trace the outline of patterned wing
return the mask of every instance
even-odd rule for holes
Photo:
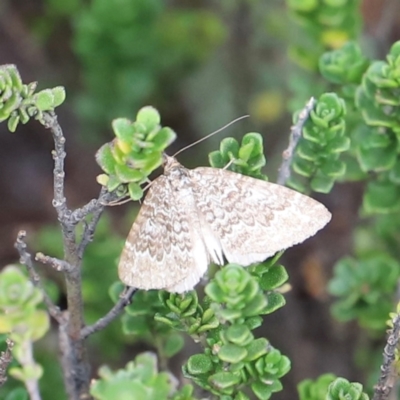
[[[160,175],[151,186],[127,238],[120,260],[118,269],[120,280],[127,285],[141,289],[163,289],[173,292],[182,292],[192,289],[206,271],[209,260],[202,240],[199,236],[199,232],[192,220],[194,201],[192,197],[185,196],[185,192],[176,192],[167,177]]]
[[[325,206],[313,199],[285,187],[238,174],[227,170],[202,167],[190,171],[196,205],[202,216],[203,223],[209,227],[219,239],[224,253],[227,260],[245,266],[262,261],[280,251],[303,241],[314,234],[329,222],[331,215]]]

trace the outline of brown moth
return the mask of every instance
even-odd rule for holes
[[[207,167],[201,167],[191,170],[185,168],[174,157],[164,156],[164,174],[153,181],[128,236],[120,259],[118,271],[120,279],[124,284],[141,289],[162,289],[172,292],[183,292],[193,289],[207,270],[210,261],[223,266],[224,260],[244,266],[263,261],[280,251],[302,242],[322,228],[330,221],[331,215],[324,205],[309,197],[283,186],[256,179],[226,170]]]

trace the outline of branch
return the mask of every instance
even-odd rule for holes
[[[37,252],[35,256],[35,260],[41,262],[42,264],[49,265],[57,271],[60,272],[67,272],[72,270],[72,266],[67,262],[53,257],[47,256],[40,252]]]
[[[68,319],[66,314],[66,318],[59,324],[59,343],[61,354],[61,361],[63,373],[63,377],[68,399],[71,400],[75,400],[92,399],[89,395],[88,383],[90,380],[90,366],[82,360],[82,355],[85,356],[86,349],[85,349],[83,340],[72,341],[69,334]]]
[[[25,242],[26,232],[22,230],[18,232],[17,238],[15,243],[15,247],[20,255],[20,262],[26,266],[29,274],[30,279],[34,286],[38,288],[43,294],[43,299],[49,313],[56,321],[60,323],[62,317],[62,313],[58,306],[56,306],[50,298],[45,290],[42,286],[40,282],[40,277],[36,271],[33,264],[32,260],[31,255],[27,250],[27,246]]]
[[[54,192],[53,207],[56,209],[60,222],[62,222],[60,218],[68,212],[66,204],[66,199],[64,195],[64,180],[65,176],[64,167],[64,160],[66,156],[65,149],[65,138],[61,128],[57,121],[57,117],[54,112],[44,114],[45,127],[51,130],[55,145],[55,150],[53,150],[52,154],[54,161]]]
[[[387,399],[390,393],[397,378],[397,374],[393,370],[393,362],[395,361],[396,353],[396,349],[398,345],[400,338],[400,314],[397,314],[393,319],[393,328],[390,333],[383,353],[383,363],[381,366],[381,374],[378,383],[374,388],[374,393],[373,400],[382,400]]]
[[[85,224],[84,230],[81,241],[78,247],[78,255],[79,259],[82,259],[84,251],[89,243],[92,242],[95,230],[105,206],[110,202],[118,198],[117,194],[115,192],[109,193],[105,187],[102,187],[98,199],[94,199],[90,201],[87,205],[81,208],[74,211],[71,216],[71,220],[74,224],[75,221],[82,221],[89,213],[93,214],[90,222]]]
[[[287,181],[290,177],[290,168],[293,158],[296,147],[302,135],[302,130],[310,114],[316,103],[316,100],[312,97],[308,102],[305,107],[301,110],[298,116],[298,120],[295,125],[291,126],[291,131],[289,139],[289,145],[287,149],[283,152],[282,156],[283,160],[280,168],[279,169],[279,173],[277,183],[281,185],[285,185]]]
[[[81,338],[84,339],[96,332],[103,329],[119,315],[126,306],[130,304],[132,297],[138,289],[126,286],[124,290],[121,294],[120,298],[114,306],[107,314],[92,325],[86,327],[82,329],[81,334]]]
[[[65,177],[64,164],[64,160],[66,156],[65,147],[65,139],[61,127],[58,123],[57,117],[54,112],[45,112],[44,114],[45,127],[51,130],[53,137],[55,148],[52,153],[54,161],[53,179],[54,189],[53,201],[52,204],[57,213],[58,219],[61,224],[63,234],[64,248],[67,260],[73,266],[78,268],[78,259],[74,256],[76,253],[76,237],[74,227],[69,221],[71,212],[67,207],[66,200],[64,193],[64,181]]]
[[[112,201],[118,199],[118,195],[114,192],[110,192],[104,187],[102,187],[98,198],[97,199],[93,199],[84,206],[80,208],[73,211],[70,216],[69,220],[71,224],[76,224],[80,222],[88,215],[92,213],[95,213],[101,209],[102,210]]]
[[[14,343],[11,339],[7,338],[6,340],[6,344],[7,346],[6,350],[1,352],[0,355],[0,388],[7,380],[7,376],[6,374],[8,366],[11,362],[13,358],[12,355],[11,351],[14,345]]]

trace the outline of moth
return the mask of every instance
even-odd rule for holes
[[[162,289],[172,292],[180,293],[193,289],[205,273],[211,262],[221,265],[226,261],[246,266],[263,261],[278,252],[299,243],[312,236],[330,221],[331,215],[324,205],[313,199],[288,188],[226,170],[207,167],[201,167],[191,170],[184,167],[173,157],[165,155],[163,159],[164,173],[153,181],[127,238],[120,260],[118,269],[119,277],[124,284],[141,289]]]

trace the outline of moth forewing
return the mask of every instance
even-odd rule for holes
[[[182,292],[191,290],[205,273],[210,261],[223,265],[223,256],[229,261],[245,266],[262,261],[278,252],[301,242],[313,235],[330,221],[331,214],[322,204],[309,197],[282,186],[221,169],[202,167],[191,170],[186,169],[173,158],[165,156],[164,174],[153,182],[128,236],[119,264],[119,277],[126,285],[144,289],[164,289],[171,292]]]

